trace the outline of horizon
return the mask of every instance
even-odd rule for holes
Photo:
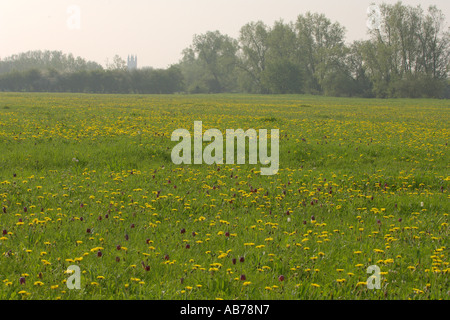
[[[71,1],[45,0],[37,3],[21,0],[13,2],[0,2],[0,42],[7,45],[0,46],[0,60],[22,52],[42,50],[59,51],[96,62],[105,67],[107,60],[111,61],[116,54],[126,61],[128,55],[138,56],[138,68],[166,68],[180,61],[182,54],[182,50],[190,46],[194,35],[217,30],[236,39],[242,26],[249,22],[261,20],[270,27],[277,21],[294,22],[299,15],[308,12],[324,13],[332,22],[337,22],[346,28],[346,42],[367,39],[367,9],[373,1],[349,0],[344,4],[329,0],[323,0],[308,4],[287,0],[248,0],[244,3],[230,1],[216,0],[213,5],[211,1],[201,0],[190,1],[172,0],[159,3],[152,1],[135,0],[133,4],[124,6],[124,0],[103,0],[92,3],[85,0]],[[414,6],[420,5],[425,11],[432,4],[442,11],[446,17],[450,16],[450,3],[444,0],[424,1],[408,0],[401,3]],[[80,16],[78,28],[70,28],[74,17]],[[394,0],[374,3],[398,3]]]

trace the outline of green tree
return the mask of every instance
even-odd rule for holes
[[[241,70],[241,85],[247,88],[249,91],[261,93],[267,93],[268,90],[264,86],[262,79],[262,74],[266,68],[266,55],[269,45],[268,46],[269,28],[261,21],[249,23],[243,26],[240,31],[239,42],[240,46],[239,57],[239,66]]]
[[[127,70],[127,62],[118,55],[116,54],[110,63],[109,60],[107,60],[106,65],[108,70],[120,70],[124,71]]]
[[[438,96],[442,95],[447,77],[448,68],[450,40],[449,31],[444,30],[445,15],[434,6],[430,6],[426,12],[419,6],[415,7],[404,5],[399,2],[393,5],[389,4],[382,4],[380,8],[382,15],[382,22],[381,27],[370,31],[371,38],[364,51],[364,59],[367,64],[374,87],[375,94],[380,97],[401,97]]]
[[[236,40],[226,35],[221,34],[218,30],[199,35],[195,35],[191,46],[183,51],[183,58],[181,62],[181,69],[187,81],[190,85],[189,91],[193,92],[200,91],[205,91],[214,93],[231,91],[235,88],[236,82],[235,74],[236,62],[236,52],[238,49]]]
[[[303,88],[303,72],[301,68],[300,59],[296,45],[296,35],[292,24],[285,24],[281,20],[276,22],[269,31],[267,39],[267,50],[265,60],[266,67],[261,73],[261,86],[271,93],[301,93]]]
[[[311,13],[309,12],[304,15],[298,16],[295,26],[297,34],[297,43],[300,56],[303,58],[303,66],[305,73],[308,91],[312,93],[322,93],[327,90],[326,86],[330,86],[330,78],[342,78],[343,75],[336,77],[336,73],[342,72],[345,68],[343,67],[345,62],[346,48],[344,43],[345,31],[344,27],[337,22],[333,23],[323,14]]]
[[[348,69],[349,76],[351,77],[351,84],[349,84],[349,90],[348,94],[351,96],[369,97],[373,97],[373,86],[368,73],[366,64],[364,60],[364,55],[365,41],[355,41],[350,45],[348,49],[348,53],[346,57],[346,65]]]
[[[277,61],[275,60],[270,62],[269,62],[267,67],[262,73],[261,77],[261,81],[263,86],[269,93],[278,94],[287,94],[302,93],[302,71],[298,65],[288,60],[281,60]]]

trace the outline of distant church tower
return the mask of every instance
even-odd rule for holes
[[[137,68],[137,56],[130,55],[132,57],[128,56],[127,61],[127,68],[129,71],[132,70],[136,70]]]

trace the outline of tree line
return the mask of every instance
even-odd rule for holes
[[[107,61],[107,67],[103,68],[100,64],[79,57],[75,58],[71,55],[66,55],[59,51],[31,51],[10,57],[0,62],[0,90],[18,92],[22,91],[35,92],[61,92],[96,93],[128,93],[151,94],[168,94],[183,91],[183,76],[180,70],[175,66],[165,69],[158,69],[146,68],[138,70],[127,71],[126,62],[116,55],[111,63]]]
[[[130,93],[143,94],[170,94],[183,91],[183,78],[179,69],[175,67],[171,67],[167,69],[145,69],[128,71],[119,69],[111,70],[105,69],[89,70],[84,70],[67,73],[62,73],[54,69],[44,70],[32,69],[22,72],[15,71],[6,74],[0,75],[0,91],[21,92],[63,92],[86,93],[117,93],[126,94]]]
[[[301,15],[293,22],[276,21],[271,27],[260,21],[248,23],[241,28],[237,40],[216,30],[193,36],[193,43],[182,52],[182,60],[166,69],[142,69],[127,71],[125,62],[116,56],[106,69],[96,63],[57,52],[32,52],[11,57],[0,62],[0,91],[57,91],[107,93],[215,93],[234,92],[272,94],[287,94],[304,93],[321,95],[390,98],[405,97],[416,98],[421,97],[450,98],[450,85],[448,75],[450,67],[450,28],[445,29],[445,15],[435,6],[430,6],[427,10],[399,3],[380,5],[380,26],[369,31],[369,40],[355,41],[349,44],[345,42],[345,29],[339,22],[333,22],[324,15],[310,12]]]
[[[225,92],[278,93],[299,93],[322,94],[336,96],[389,97],[444,97],[449,95],[449,85],[448,78],[450,50],[450,29],[444,30],[445,16],[434,6],[430,6],[426,12],[420,6],[414,7],[404,5],[399,2],[393,5],[385,4],[380,5],[380,27],[369,31],[369,40],[345,44],[345,29],[340,23],[330,21],[324,14],[310,13],[299,15],[296,21],[287,23],[278,20],[271,28],[261,21],[248,23],[241,28],[239,38],[234,39],[217,31],[195,36],[192,45],[184,51],[180,67],[188,85],[186,90],[190,92]]]

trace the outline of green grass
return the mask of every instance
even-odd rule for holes
[[[405,299],[449,299],[448,261],[449,165],[448,147],[450,102],[446,100],[379,100],[298,96],[229,95],[157,96],[0,93],[0,193],[5,213],[0,211],[0,247],[0,299]],[[173,165],[170,151],[177,144],[169,139],[173,131],[182,127],[193,133],[194,121],[203,121],[203,129],[280,129],[280,170],[276,176],[260,176],[259,165]],[[64,273],[70,265],[78,265],[82,272],[82,290],[69,290],[64,282],[71,276]],[[381,290],[370,290],[363,284],[370,275],[365,272],[370,265],[378,265],[382,271]],[[23,276],[26,284],[18,283]]]

